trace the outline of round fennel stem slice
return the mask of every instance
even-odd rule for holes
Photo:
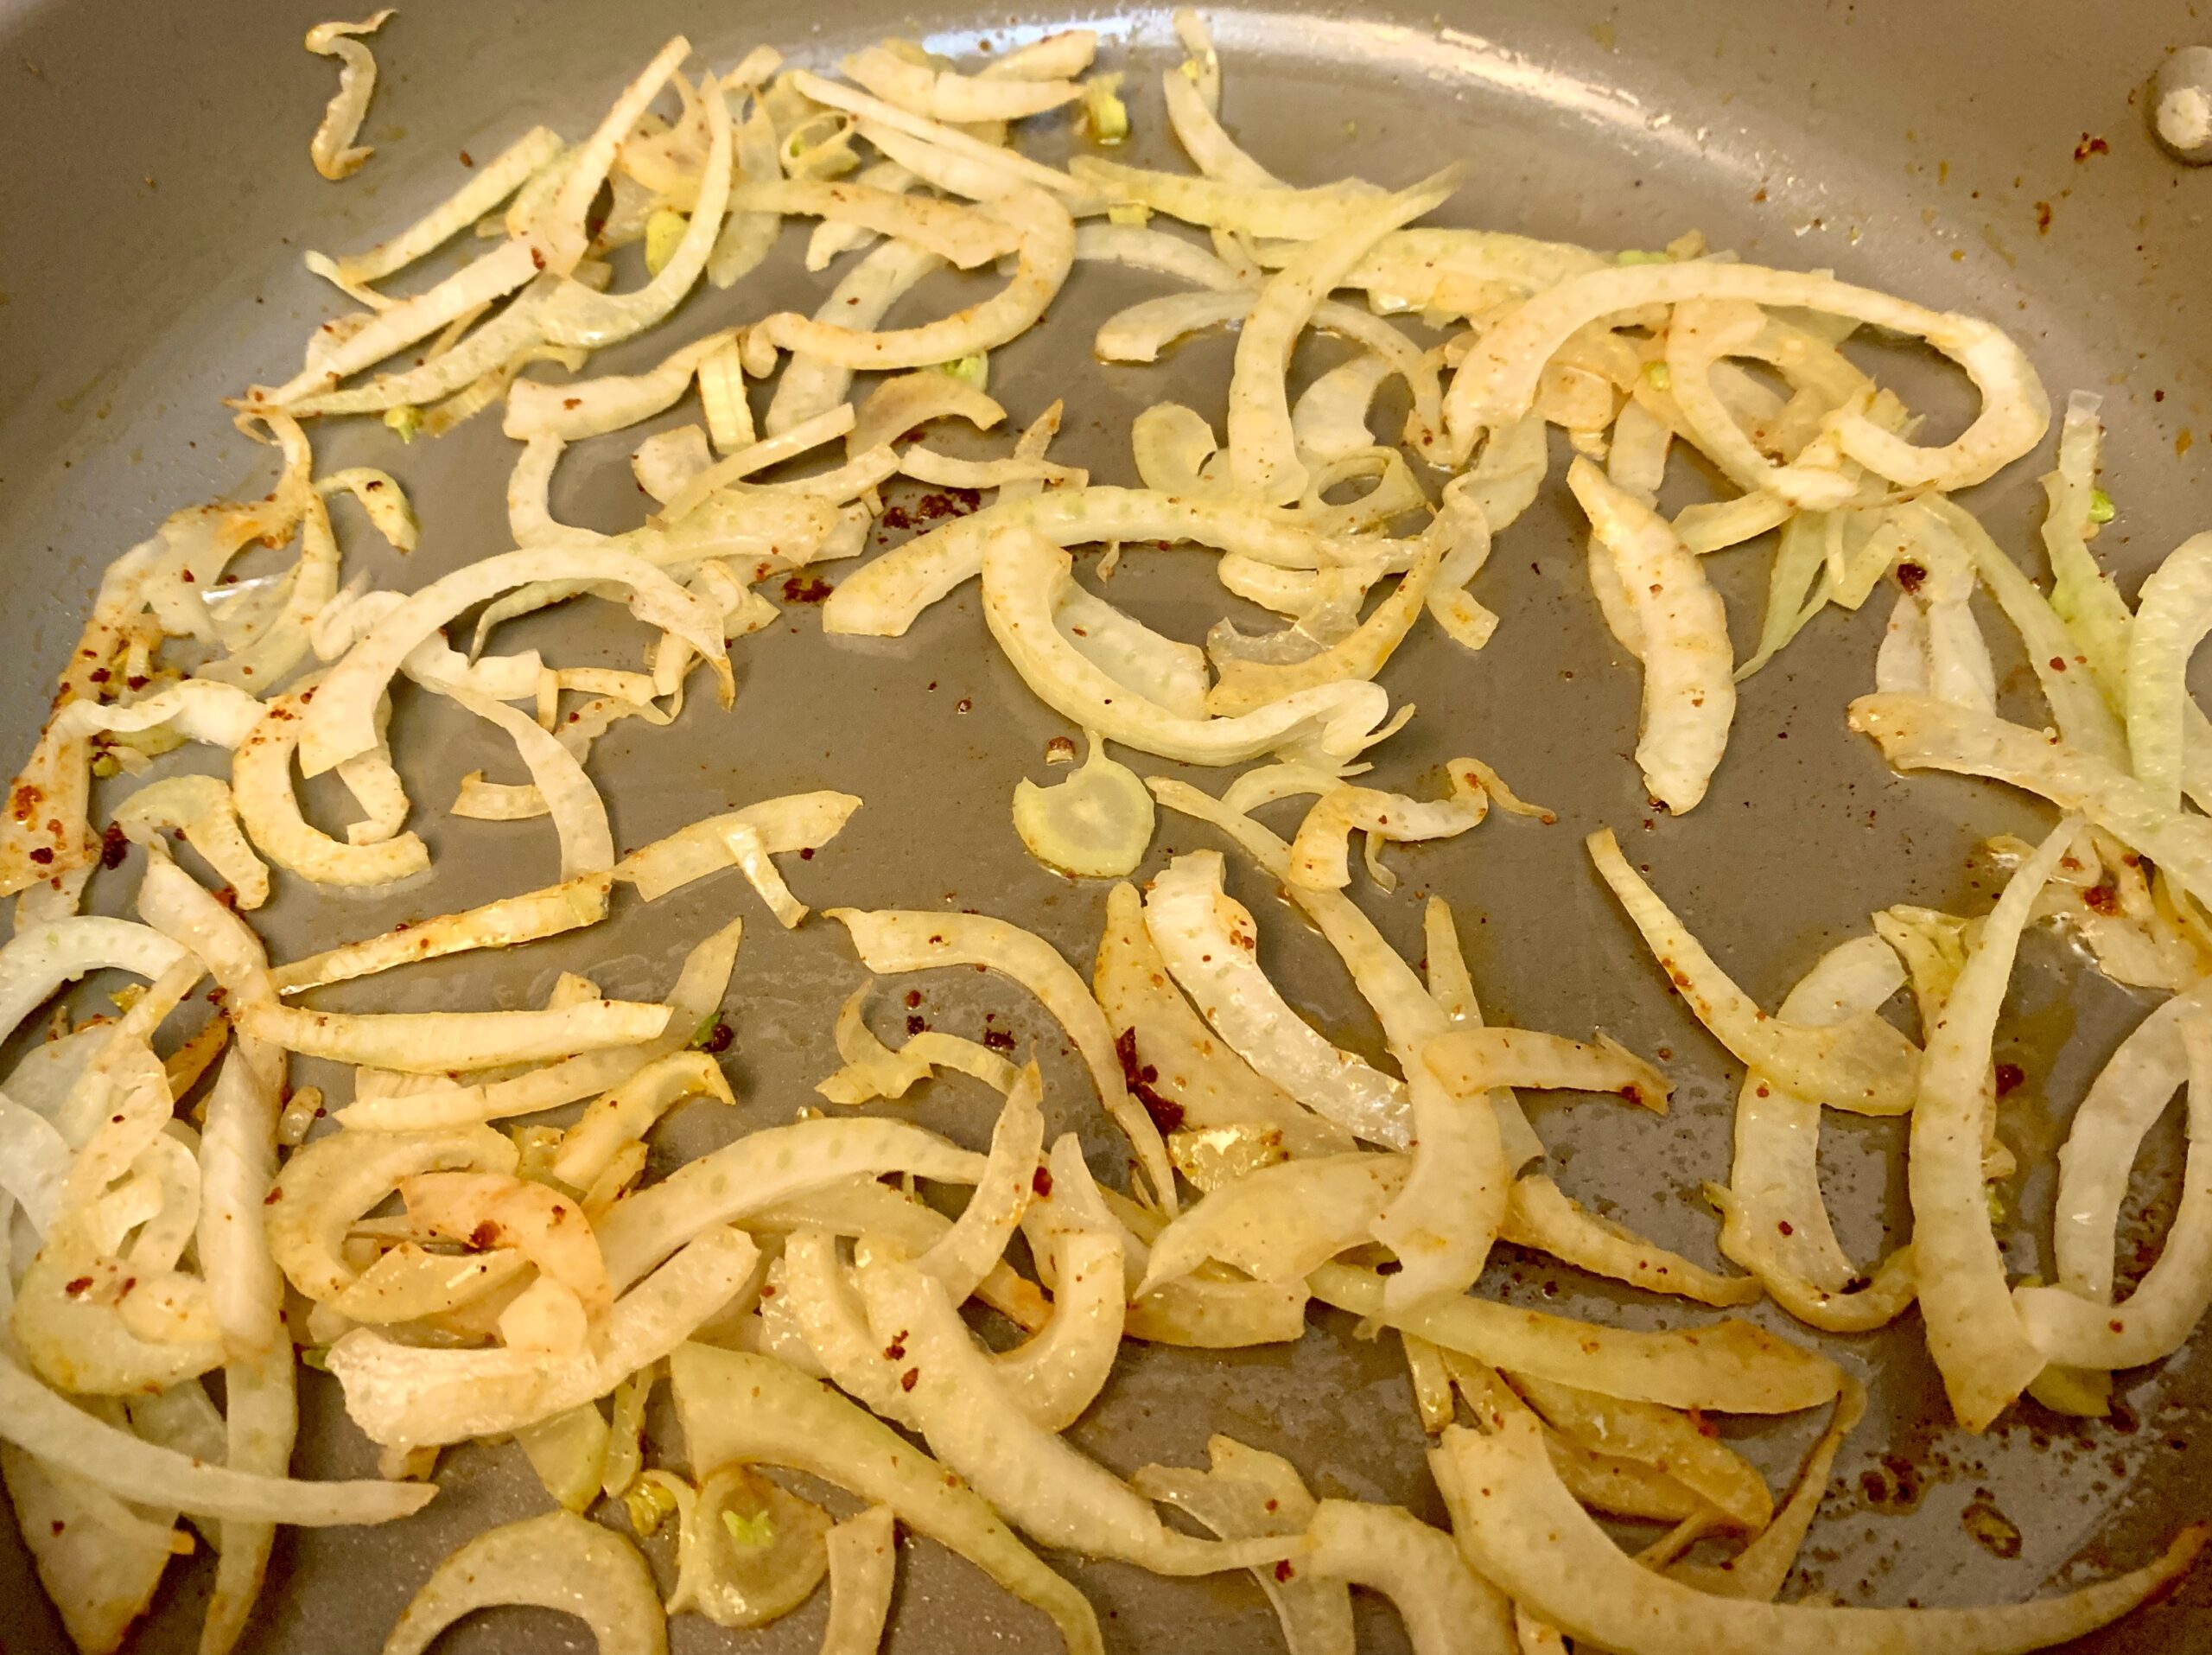
[[[1041,787],[1025,779],[1017,783],[1012,810],[1014,828],[1029,853],[1050,867],[1077,876],[1109,878],[1127,875],[1141,862],[1153,834],[1156,811],[1150,793],[1137,773],[1104,754],[1103,740],[1094,732],[1085,731],[1088,753],[1083,766],[1061,783]]]

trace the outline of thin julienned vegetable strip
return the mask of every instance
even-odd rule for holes
[[[2183,1530],[2161,1558],[2133,1573],[2053,1600],[1989,1608],[1886,1610],[1771,1604],[1706,1595],[1644,1569],[1621,1552],[1579,1505],[1551,1470],[1534,1423],[1509,1418],[1494,1435],[1454,1426],[1430,1459],[1452,1516],[1455,1535],[1472,1567],[1529,1610],[1575,1638],[1635,1655],[2017,1655],[2066,1641],[2114,1620],[2187,1570],[2209,1536],[2201,1525]]]
[[[1911,1122],[1908,1172],[1914,1223],[1915,1277],[1929,1344],[1958,1419],[1971,1431],[1983,1430],[2046,1365],[2015,1314],[1984,1187],[1985,1113],[1994,1103],[1985,1086],[1993,1028],[2012,976],[2018,942],[2045,882],[2074,839],[2077,823],[2063,824],[2014,875],[1967,952],[1967,962],[1928,1038]]]
[[[695,1465],[716,1467],[736,1464],[779,1465],[823,1478],[871,1502],[889,1506],[903,1524],[972,1561],[1000,1585],[1050,1615],[1070,1655],[1103,1655],[1096,1615],[1080,1593],[1028,1550],[982,1498],[906,1439],[815,1380],[766,1357],[689,1345],[675,1352],[669,1365],[679,1416]]]
[[[831,909],[827,916],[847,926],[863,964],[881,975],[945,966],[986,966],[1010,977],[1037,996],[1076,1044],[1109,1115],[1125,1136],[1160,1209],[1172,1217],[1176,1201],[1173,1176],[1158,1128],[1126,1085],[1111,1028],[1086,985],[1055,950],[1034,934],[988,915]]]
[[[1623,856],[1611,831],[1602,828],[1585,841],[1593,863],[1654,952],[1654,958],[1700,1020],[1739,1060],[1767,1074],[1796,1094],[1859,1113],[1897,1114],[1911,1107],[1919,1054],[1904,1035],[1869,1013],[1824,1028],[1800,1028],[1778,1022],[1756,1006],[1727,977]]]
[[[2140,1366],[2170,1354],[2187,1338],[2212,1302],[2212,1029],[2201,1009],[2192,1007],[2176,1023],[2188,1057],[2189,1151],[2182,1194],[2158,1257],[2127,1298],[2115,1305],[2059,1287],[2015,1289],[2015,1302],[2028,1339],[2053,1362],[2070,1367],[2107,1371]]]
[[[2162,810],[2179,811],[2187,723],[2183,710],[2190,698],[2184,676],[2189,659],[2212,624],[2212,534],[2194,536],[2172,551],[2144,582],[2128,637],[2124,699],[2129,759],[2136,778]]]
[[[1383,1277],[1340,1263],[1315,1270],[1308,1280],[1317,1297],[1360,1316],[1379,1315],[1446,1350],[1459,1351],[1496,1365],[1614,1396],[1674,1407],[1759,1414],[1795,1412],[1835,1397],[1844,1378],[1832,1362],[1744,1321],[1731,1319],[1686,1334],[1633,1333],[1468,1297],[1438,1302],[1401,1314],[1384,1309]]]
[[[1594,540],[1611,555],[1640,638],[1645,686],[1637,757],[1649,793],[1676,814],[1686,812],[1701,800],[1725,749],[1735,705],[1732,659],[1723,606],[1696,557],[1683,547],[1665,519],[1616,485],[1586,459],[1579,458],[1569,469],[1568,482],[1592,521]]]
[[[365,1481],[318,1483],[257,1475],[195,1462],[186,1454],[156,1446],[92,1417],[34,1379],[6,1355],[0,1358],[0,1437],[125,1499],[156,1503],[166,1500],[189,1512],[229,1520],[308,1526],[379,1523],[410,1515],[435,1498],[436,1488],[418,1484]]]
[[[2039,795],[2063,811],[2079,813],[2150,860],[2199,902],[2212,901],[2212,826],[2201,817],[2164,809],[2139,782],[2101,760],[2022,726],[1918,696],[1878,694],[1858,698],[1848,709],[1852,729],[1872,736],[1893,766],[1902,770],[1936,769],[1987,777]]]
[[[373,147],[353,145],[373,95],[377,71],[375,60],[368,48],[348,37],[376,32],[394,13],[387,8],[359,23],[326,22],[309,29],[303,43],[308,52],[340,60],[340,87],[331,99],[310,144],[311,161],[323,178],[335,181],[353,175],[373,154]]]

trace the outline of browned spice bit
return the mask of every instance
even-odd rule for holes
[[[802,573],[789,576],[783,583],[783,593],[786,602],[808,604],[822,603],[834,589],[830,583],[817,576]]]
[[[2050,201],[2039,201],[2034,203],[2038,234],[2048,234],[2053,220],[2053,209]]]
[[[894,505],[887,506],[877,521],[885,527],[904,530],[913,527],[913,518],[904,507]]]
[[[1046,1168],[1039,1166],[1033,1172],[1032,1182],[1033,1192],[1038,1199],[1045,1200],[1050,1199],[1053,1187],[1051,1174]]]
[[[2105,138],[2084,131],[2074,151],[2074,157],[2077,162],[2085,162],[2093,156],[2110,154],[2110,146]]]
[[[1999,1062],[1995,1066],[1995,1081],[1997,1095],[2000,1098],[2017,1089],[2025,1082],[2024,1072],[2019,1066],[2007,1062]]]
[[[980,510],[982,500],[980,491],[970,488],[954,487],[925,494],[916,503],[915,514],[924,521],[963,516]]]
[[[2115,884],[2109,881],[2103,881],[2082,891],[2082,900],[2084,906],[2101,914],[2115,915],[2120,912],[2120,903]]]
[[[983,1034],[982,1043],[987,1048],[995,1051],[1009,1052],[1014,1049],[1015,1043],[1014,1035],[1009,1031],[987,1028]]]
[[[918,1381],[918,1368],[910,1368],[901,1374],[899,1382],[902,1391],[911,1391]]]
[[[1898,584],[1907,594],[1917,593],[1927,576],[1927,570],[1923,566],[1914,562],[1903,562],[1897,566],[1896,574]]]
[[[264,1199],[264,1206],[270,1206],[276,1204],[282,1197],[282,1192],[280,1187],[272,1187]]]
[[[480,1249],[487,1249],[496,1244],[501,1233],[499,1225],[495,1221],[486,1220],[480,1223],[471,1232],[468,1238],[470,1245]]]
[[[2001,1559],[2018,1558],[2024,1548],[2021,1530],[1987,1500],[1977,1499],[1967,1505],[1961,1512],[1961,1523],[1970,1536],[1983,1548]]]
[[[1122,1030],[1116,1041],[1116,1049],[1128,1091],[1141,1104],[1160,1132],[1168,1133],[1180,1129],[1185,1112],[1180,1104],[1162,1096],[1154,1088],[1159,1074],[1155,1066],[1140,1064],[1135,1041],[1135,1027]]]

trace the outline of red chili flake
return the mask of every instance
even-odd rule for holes
[[[918,1015],[909,1015],[906,1020],[906,1032],[911,1036],[925,1032],[927,1026],[925,1020]]]
[[[67,1525],[65,1521],[60,1519],[54,1519],[51,1521],[50,1527],[52,1534],[57,1537],[61,1535],[66,1531]]]
[[[1898,564],[1896,572],[1898,585],[1908,594],[1916,593],[1925,580],[1928,572],[1924,567],[1916,563],[1905,562]]]
[[[2113,882],[2106,881],[2085,889],[2081,894],[2084,906],[2101,914],[2114,915],[2120,910],[2116,888]]]
[[[803,574],[792,575],[783,582],[783,593],[786,602],[810,604],[823,602],[834,589],[820,576]]]
[[[2035,203],[2037,231],[2039,234],[2048,234],[2053,220],[2053,210],[2050,201],[2039,201]]]
[[[1788,1220],[1779,1220],[1777,1224],[1777,1232],[1785,1238],[1794,1235],[1794,1227]]]
[[[986,1028],[982,1037],[982,1044],[991,1050],[1005,1052],[1013,1050],[1016,1042],[1012,1032],[995,1028]]]
[[[905,1003],[909,1009],[918,1008],[922,1003],[922,995],[918,990],[909,990],[905,997]]]
[[[2025,1079],[2024,1072],[2019,1066],[2007,1062],[2000,1062],[1995,1065],[1995,1081],[1997,1095],[2001,1098],[2021,1086]]]
[[[886,1361],[895,1361],[903,1359],[906,1353],[903,1341],[906,1335],[906,1330],[901,1330],[884,1349],[883,1357]]]
[[[956,703],[955,713],[964,715],[972,710],[973,703],[970,698],[963,697]]]
[[[73,1279],[65,1285],[65,1294],[73,1298],[79,1297],[92,1286],[92,1276],[83,1276]]]
[[[2110,154],[2110,146],[2105,138],[2085,132],[2073,151],[2076,162],[2084,162],[2094,156]]]
[[[899,1382],[902,1391],[911,1391],[918,1381],[918,1368],[909,1368],[900,1377]]]
[[[196,583],[196,578],[188,568],[180,570],[182,580],[188,583]]]
[[[487,1249],[497,1244],[501,1232],[498,1223],[486,1219],[476,1226],[468,1236],[469,1244],[479,1249]]]
[[[101,843],[100,863],[103,868],[111,870],[121,865],[127,854],[129,842],[122,829],[111,822],[103,831]]]
[[[1033,1174],[1032,1186],[1034,1194],[1040,1200],[1050,1199],[1053,1187],[1052,1176],[1046,1168],[1039,1166]]]
[[[883,526],[901,530],[911,529],[913,525],[913,518],[904,507],[894,505],[886,507],[879,520]]]
[[[1159,1129],[1165,1134],[1179,1129],[1185,1117],[1183,1106],[1162,1096],[1153,1087],[1159,1076],[1156,1067],[1139,1063],[1135,1027],[1122,1030],[1115,1045],[1128,1092],[1139,1100]]]
[[[811,861],[816,854],[815,849],[811,847],[802,847],[798,853],[801,861]]]
[[[1295,1572],[1292,1564],[1287,1558],[1277,1562],[1274,1570],[1275,1577],[1279,1582],[1287,1582],[1293,1578]]]
[[[146,676],[137,674],[127,675],[125,681],[126,685],[130,690],[136,691],[145,688],[149,680]]]
[[[275,1205],[282,1197],[282,1192],[280,1187],[272,1187],[264,1199],[264,1206]]]
[[[698,1043],[698,1048],[710,1054],[718,1053],[729,1048],[734,1041],[734,1031],[727,1022],[718,1021],[704,1040]]]
[[[104,684],[109,681],[111,675],[108,668],[101,667],[92,670],[87,675],[89,681],[97,684]]]

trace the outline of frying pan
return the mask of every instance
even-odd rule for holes
[[[2058,1],[1618,6],[1570,0],[1378,3],[1355,11],[1215,10],[1231,128],[1267,163],[1301,183],[1355,173],[1396,183],[1462,157],[1471,176],[1443,218],[1611,246],[1657,246],[1691,226],[1751,260],[1819,269],[1999,320],[2025,341],[2051,388],[2102,391],[2119,520],[2098,543],[2126,586],[2202,519],[2209,338],[2190,308],[2212,251],[2205,178],[2164,159],[2145,133],[2139,92],[2167,50],[2196,39],[2193,7],[2155,0],[2094,10]],[[285,371],[333,300],[298,254],[365,245],[454,187],[462,166],[542,119],[574,134],[663,38],[680,30],[718,63],[763,39],[814,65],[888,32],[960,54],[1076,21],[1103,31],[1103,58],[1131,60],[1139,160],[1167,160],[1153,81],[1169,49],[1165,11],[1020,17],[874,0],[804,13],[755,6],[416,3],[384,32],[367,169],[338,186],[316,177],[304,152],[334,67],[298,48],[321,5],[0,3],[0,751],[23,754],[100,566],[176,506],[267,484],[264,455],[232,433],[217,398]],[[1725,1176],[1735,1072],[1672,998],[1581,859],[1580,833],[1610,822],[1726,965],[1764,1003],[1888,902],[1986,908],[1973,843],[2038,819],[2016,798],[1948,778],[1897,782],[1842,726],[1842,702],[1868,684],[1879,608],[1821,621],[1745,690],[1729,761],[1694,816],[1649,820],[1630,762],[1638,688],[1589,601],[1574,517],[1554,490],[1507,536],[1478,589],[1503,623],[1480,656],[1417,636],[1383,678],[1421,716],[1380,756],[1395,786],[1464,751],[1487,758],[1562,824],[1498,820],[1453,843],[1398,854],[1402,889],[1361,898],[1412,958],[1426,891],[1452,897],[1491,1015],[1578,1034],[1595,1025],[1665,1061],[1681,1085],[1667,1121],[1592,1101],[1537,1108],[1568,1190],[1671,1246],[1713,1260],[1700,1181]],[[825,785],[864,795],[855,822],[792,881],[810,902],[981,908],[1021,920],[1088,965],[1103,887],[1053,877],[1020,853],[1006,807],[1059,727],[996,659],[967,595],[894,640],[825,640],[805,606],[740,648],[735,710],[697,698],[673,730],[620,727],[593,759],[625,846],[730,804]],[[1950,1428],[1911,1319],[1886,1334],[1827,1346],[1875,1386],[1795,1583],[1857,1604],[2026,1597],[2050,1580],[2134,1560],[2205,1502],[2212,1377],[2196,1346],[2126,1384],[2126,1427],[2063,1422],[2026,1403],[1984,1438]],[[664,1132],[661,1163],[791,1114],[834,1063],[830,1014],[862,976],[835,926],[782,933],[727,879],[511,956],[432,964],[334,1007],[525,1004],[569,967],[623,995],[657,995],[685,945],[734,910],[749,923],[731,1000],[735,1122],[696,1105]],[[1404,1502],[1438,1519],[1396,1348],[1329,1314],[1297,1346],[1209,1356],[1135,1346],[1076,1440],[1113,1467],[1196,1462],[1216,1429],[1292,1455],[1320,1493]],[[481,1527],[545,1505],[512,1446],[447,1454],[440,1499],[404,1525],[285,1537],[249,1652],[372,1651],[435,1560]],[[550,878],[544,824],[465,824],[439,812],[460,772],[499,756],[437,708],[403,701],[394,737],[439,868],[433,884],[363,896],[281,888],[260,919],[280,958]],[[1020,423],[1065,392],[1069,426],[1054,455],[1123,482],[1129,416],[1166,396],[1219,418],[1231,341],[1194,340],[1154,369],[1100,369],[1078,342],[1142,283],[1084,268],[1042,330],[997,355],[993,387]],[[2024,1166],[2013,1268],[2042,1269],[2052,1153],[2083,1085],[2149,1001],[2104,983],[2046,938],[2027,950],[1999,1053],[2028,1073],[2003,1123]],[[486,417],[433,445],[356,422],[315,433],[323,468],[373,460],[402,476],[427,528],[406,562],[354,538],[348,564],[408,587],[506,544],[497,487],[513,451]],[[1122,1567],[1058,1558],[1098,1606],[1111,1649],[1272,1651],[1280,1635],[1249,1580],[1162,1582]],[[900,1652],[1054,1648],[1049,1627],[944,1552],[907,1545],[889,1647]],[[1101,1168],[1116,1154],[1078,1069],[1020,993],[966,972],[923,980],[927,1016],[974,1034],[986,1013],[1047,1061],[1052,1130],[1080,1130]],[[1866,1257],[1903,1218],[1896,1133],[1851,1120],[1829,1123],[1827,1179],[1846,1246]],[[1324,949],[1271,891],[1247,880],[1271,971],[1331,1035],[1373,1055],[1380,1043]],[[1200,557],[1134,551],[1113,594],[1154,626],[1196,637],[1224,606]],[[1648,1327],[1690,1319],[1503,1249],[1482,1291]],[[562,517],[611,531],[639,520],[620,438],[573,455],[555,490]],[[10,1527],[0,1544],[0,1649],[34,1655],[66,1648]],[[325,1380],[304,1373],[303,1474],[368,1474],[372,1458]],[[2170,1652],[2212,1647],[2212,1582],[2084,1646]],[[676,325],[688,335],[819,291],[787,257],[729,294],[696,296]],[[454,1652],[580,1646],[576,1622],[503,1610],[456,1628]],[[2032,546],[2044,457],[2017,466],[1971,502],[2009,547]],[[137,1647],[188,1650],[209,1575],[205,1558],[175,1568]],[[628,662],[582,617],[555,614],[515,629],[562,660]],[[1882,360],[1938,425],[1963,417],[1962,389],[1906,351]],[[1713,560],[1742,643],[1756,622],[1765,560],[1752,549]],[[1790,1474],[1810,1426],[1729,1429],[1777,1482]],[[986,1102],[955,1091],[913,1106],[923,1120],[979,1143]],[[1995,1556],[1960,1521],[1979,1500],[2018,1528],[2018,1556]],[[742,1646],[813,1649],[820,1599]],[[1386,1609],[1362,1601],[1363,1648],[1404,1646]],[[2174,1143],[2155,1139],[2139,1194],[2171,1180]],[[1213,842],[1164,816],[1154,856]],[[718,1628],[677,1617],[678,1651],[727,1645]],[[659,354],[658,337],[593,366],[619,372]]]

